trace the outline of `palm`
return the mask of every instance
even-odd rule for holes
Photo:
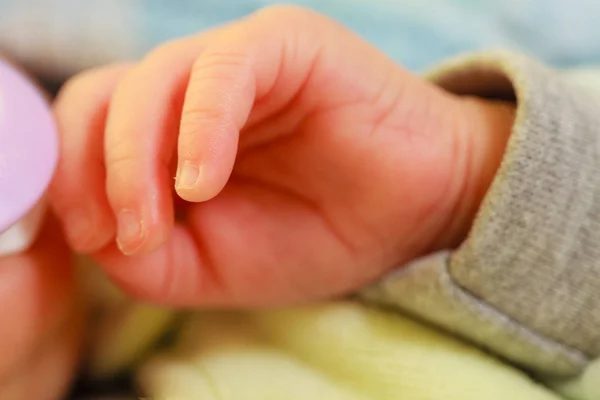
[[[439,187],[431,193],[421,189],[419,199],[406,195],[415,192],[428,171],[418,167],[437,155],[435,149],[428,154],[417,154],[407,135],[419,135],[401,113],[396,112],[402,106],[383,101],[375,102],[371,93],[335,93],[325,91],[329,97],[321,100],[305,118],[294,118],[298,108],[288,107],[252,123],[242,134],[239,152],[231,179],[223,192],[213,200],[196,206],[190,212],[190,220],[200,235],[205,256],[212,263],[219,282],[226,282],[227,288],[234,296],[262,303],[272,298],[291,301],[307,297],[314,298],[343,292],[366,282],[388,268],[423,249],[428,243],[412,243],[408,235],[399,243],[398,225],[417,236],[421,228],[418,224],[432,208],[440,192]],[[354,102],[336,104],[335,97],[358,99]],[[420,107],[419,98],[411,98]],[[378,87],[376,82],[364,86]],[[345,86],[332,82],[337,87]]]

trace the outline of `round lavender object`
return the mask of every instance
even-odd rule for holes
[[[0,255],[21,252],[29,248],[36,238],[45,214],[44,195],[54,172],[58,158],[58,138],[53,117],[48,103],[38,88],[25,76],[9,64],[0,59]]]

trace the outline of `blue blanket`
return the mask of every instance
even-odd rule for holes
[[[600,63],[600,23],[600,1],[592,0],[299,0],[289,2],[306,6],[329,15],[351,28],[408,68],[419,71],[444,58],[461,52],[492,47],[509,47],[530,53],[555,66],[565,66]],[[7,52],[43,73],[65,76],[83,69],[113,61],[137,58],[161,42],[214,26],[276,2],[265,0],[0,0],[0,51]]]

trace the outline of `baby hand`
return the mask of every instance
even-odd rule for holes
[[[163,45],[134,65],[112,66],[78,76],[65,87],[54,106],[62,134],[62,158],[50,193],[54,207],[63,222],[72,247],[81,252],[91,252],[114,280],[141,298],[176,305],[251,306],[298,302],[347,293],[372,281],[386,271],[426,252],[457,245],[463,238],[501,159],[513,117],[510,105],[457,97],[411,75],[359,38],[323,16],[297,7],[272,7],[224,27]]]

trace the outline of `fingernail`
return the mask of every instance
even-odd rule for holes
[[[126,255],[134,253],[143,244],[144,238],[144,231],[143,223],[137,213],[132,210],[123,210],[118,214],[117,223],[117,244],[120,250]]]
[[[176,188],[181,189],[193,189],[196,185],[199,177],[200,171],[198,166],[188,162],[184,162],[179,168],[176,178]]]

